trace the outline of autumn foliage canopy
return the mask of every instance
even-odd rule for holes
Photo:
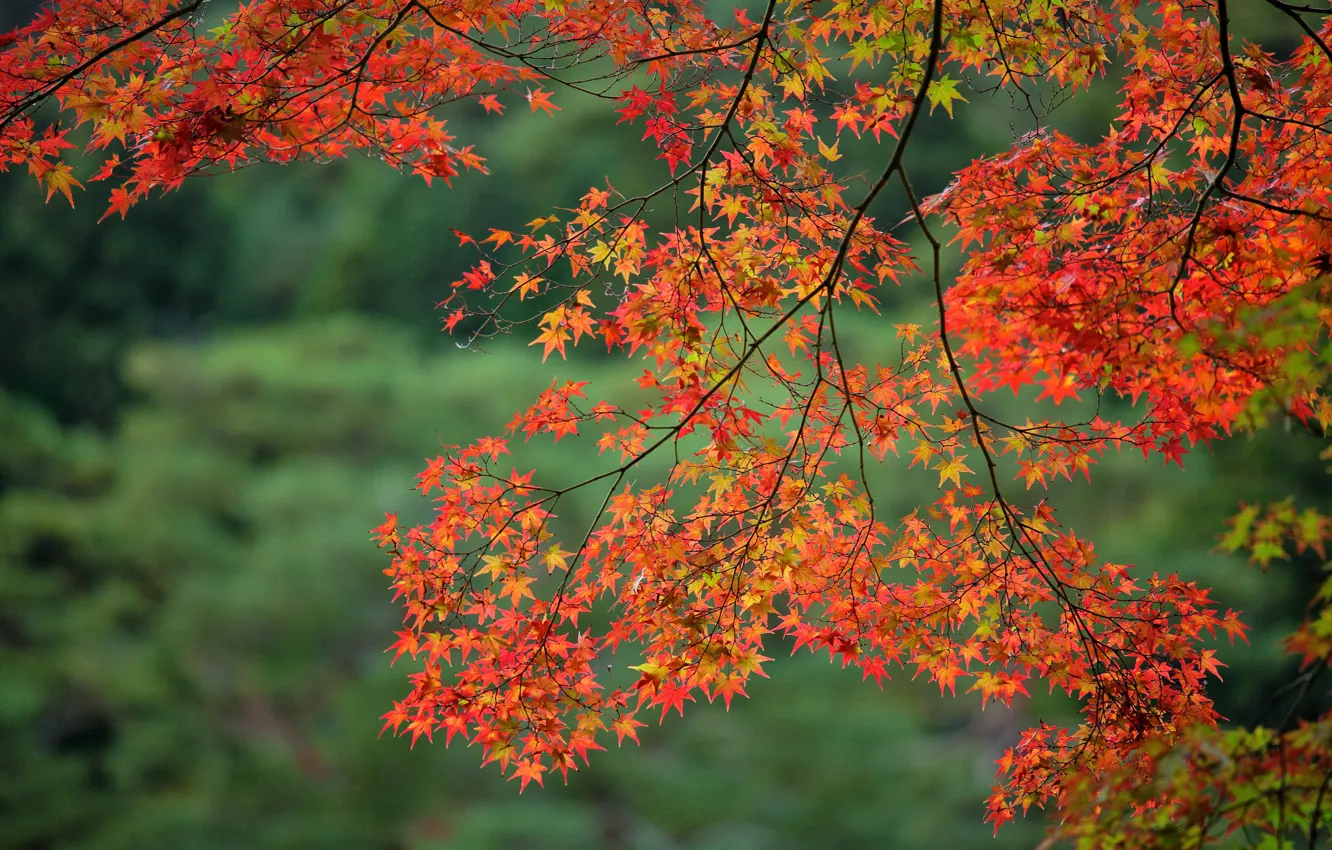
[[[529,224],[456,236],[477,261],[442,297],[446,329],[470,338],[514,329],[551,357],[583,343],[642,363],[634,388],[557,379],[499,433],[432,459],[417,482],[437,505],[429,525],[402,528],[392,517],[375,531],[406,619],[392,652],[419,660],[407,695],[386,714],[387,728],[412,736],[472,742],[523,786],[577,768],[590,754],[701,697],[730,703],[767,664],[775,637],[830,655],[875,681],[902,671],[1004,704],[1034,688],[1063,690],[1082,706],[1074,729],[1039,723],[1002,757],[988,813],[997,826],[1035,805],[1052,809],[1056,833],[1095,846],[1192,846],[1236,831],[1313,839],[1331,826],[1332,722],[1222,732],[1206,687],[1221,665],[1206,639],[1245,636],[1237,612],[1217,609],[1206,589],[1162,571],[1104,562],[1041,495],[1055,477],[1090,476],[1106,450],[1132,450],[1182,463],[1193,448],[1281,416],[1315,431],[1332,426],[1322,344],[1332,315],[1332,27],[1327,10],[1266,0],[1267,11],[1298,23],[1303,39],[1290,55],[1274,56],[1232,33],[1227,0],[765,0],[733,6],[682,0],[254,0],[221,12],[199,0],[53,0],[30,25],[0,36],[0,168],[26,168],[50,196],[76,196],[75,148],[94,158],[114,215],[201,172],[365,153],[441,184],[487,171],[485,153],[450,133],[449,110],[469,101],[502,122],[510,111],[554,112],[563,97],[593,98],[638,129],[658,164],[658,189],[632,197],[604,184]],[[913,184],[907,157],[927,116],[951,115],[982,89],[1073,98],[1107,78],[1119,86],[1117,113],[1098,140],[1078,141],[1040,122],[1002,154],[958,165],[946,190],[927,196]],[[1291,548],[1323,550],[1327,520],[1287,504],[1244,509],[1223,541],[1265,562]],[[897,287],[926,287],[938,307],[930,323],[884,325],[877,355],[843,356],[838,323]],[[606,463],[580,481],[552,481],[520,463],[523,442],[592,439]],[[894,455],[937,476],[937,498],[902,517],[875,506]],[[1099,415],[1003,421],[987,400],[1026,391],[1052,402],[1125,399]],[[1332,616],[1316,611],[1288,645],[1315,672],[1332,656]],[[556,536],[551,522],[574,491],[595,491],[600,510],[584,534]],[[875,143],[875,172],[844,174],[838,145]],[[911,212],[905,221],[875,220],[872,205],[891,196]],[[648,210],[674,207],[674,225],[651,224]],[[961,271],[944,272],[944,251],[961,249]]]

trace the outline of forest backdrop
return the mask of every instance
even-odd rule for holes
[[[463,174],[446,191],[366,160],[256,168],[200,180],[99,224],[106,197],[94,187],[68,210],[19,173],[0,174],[0,670],[0,846],[16,848],[536,848],[1031,847],[1044,829],[1037,815],[993,835],[980,816],[997,757],[1034,718],[1057,719],[1070,707],[1041,694],[981,713],[979,694],[941,701],[935,686],[900,676],[878,689],[819,657],[774,651],[778,676],[751,684],[751,700],[694,707],[687,717],[642,731],[643,747],[611,751],[569,781],[523,794],[469,753],[379,736],[378,718],[404,686],[382,650],[402,615],[385,590],[384,560],[365,533],[388,510],[423,521],[430,505],[407,486],[428,455],[504,425],[518,401],[550,382],[524,337],[461,347],[433,308],[474,259],[448,233],[524,221],[573,202],[607,175],[631,193],[645,162],[637,131],[572,96],[555,117],[516,114],[496,123],[477,107],[456,110],[451,126],[487,151],[491,175]],[[1107,458],[1093,484],[1055,484],[1063,518],[1096,539],[1106,558],[1167,566],[1217,589],[1219,603],[1244,610],[1252,643],[1224,650],[1225,680],[1213,693],[1224,715],[1239,723],[1271,722],[1270,693],[1292,674],[1276,643],[1297,623],[1322,571],[1312,555],[1260,572],[1210,552],[1236,505],[1287,497],[1332,510],[1314,439],[1301,429],[1276,428],[1193,454],[1185,472],[1128,455]],[[951,164],[1003,148],[1018,134],[1005,95],[971,94],[970,109],[930,117],[911,166],[930,192],[947,184]],[[929,321],[930,295],[902,290],[878,318],[857,315],[844,333],[849,345],[873,349],[893,321]],[[1056,118],[1074,136],[1104,124],[1115,88],[1110,80]],[[635,365],[579,349],[566,369],[631,382]],[[1289,50],[1292,31],[1260,8],[1240,22],[1271,51]],[[557,445],[532,458],[545,468],[590,464],[590,445]],[[929,492],[897,489],[889,507],[908,509]],[[24,16],[7,3],[0,30]]]

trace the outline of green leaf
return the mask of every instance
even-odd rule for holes
[[[945,76],[930,85],[927,91],[927,95],[932,113],[935,107],[943,106],[951,118],[954,116],[952,105],[955,101],[967,102],[965,98],[957,91],[960,82],[956,79]]]

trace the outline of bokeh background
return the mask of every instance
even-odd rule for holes
[[[379,736],[379,716],[407,691],[408,661],[392,668],[384,651],[400,621],[367,530],[388,510],[421,521],[431,505],[411,490],[414,474],[441,446],[496,432],[552,374],[593,378],[601,386],[628,386],[642,367],[588,348],[545,367],[525,336],[463,349],[442,331],[434,306],[473,258],[449,232],[515,226],[573,201],[607,177],[627,192],[653,185],[664,176],[651,151],[601,106],[564,93],[554,119],[514,110],[500,119],[463,106],[448,115],[453,133],[488,156],[492,176],[470,174],[435,189],[368,159],[212,175],[101,224],[104,189],[47,204],[30,176],[0,174],[0,847],[18,850],[244,848],[420,850],[1032,847],[1044,827],[1037,814],[994,835],[981,819],[995,759],[1029,722],[1067,717],[1068,705],[1048,696],[981,711],[977,694],[948,698],[903,671],[881,690],[833,663],[772,641],[770,674],[729,710],[706,704],[642,732],[643,745],[604,752],[583,772],[521,794],[473,751]],[[1129,455],[1106,458],[1092,481],[1054,487],[1061,519],[1094,538],[1102,556],[1201,579],[1253,625],[1252,644],[1222,651],[1229,668],[1214,694],[1233,721],[1258,722],[1290,670],[1277,645],[1301,614],[1322,565],[1301,558],[1260,573],[1211,550],[1237,503],[1290,496],[1332,510],[1332,497],[1311,436],[1278,426],[1196,451],[1181,470]],[[1004,147],[1032,123],[1007,94],[970,90],[955,119],[932,115],[914,152],[913,179],[928,192],[946,186],[951,168]],[[930,289],[910,282],[882,293],[885,315],[838,318],[851,346],[865,358],[891,347],[893,321],[930,321]],[[1043,119],[1090,139],[1114,112],[1114,79]],[[590,444],[527,446],[517,462],[545,469],[582,469],[599,462]],[[930,480],[885,466],[878,488],[900,512],[932,499]],[[1279,54],[1295,43],[1283,23],[1258,9],[1238,29]],[[848,173],[876,168],[885,152],[870,141],[843,146]],[[34,2],[0,3],[0,27],[25,19]],[[876,214],[902,217],[901,201],[888,198]],[[1027,398],[998,402],[1014,413],[1031,409]],[[1055,106],[1059,93],[1040,90],[1038,103]]]

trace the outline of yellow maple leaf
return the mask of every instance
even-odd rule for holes
[[[940,472],[940,485],[947,481],[951,481],[956,486],[960,486],[960,474],[971,472],[970,468],[966,466],[964,457],[956,456],[943,461],[932,468]]]

